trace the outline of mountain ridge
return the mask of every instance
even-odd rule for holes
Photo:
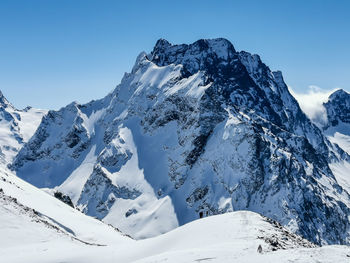
[[[13,161],[13,159],[22,146],[29,140],[34,133],[36,129],[39,125],[42,117],[46,114],[46,110],[35,109],[29,106],[22,110],[19,110],[12,105],[6,98],[0,90],[0,129],[1,133],[0,138],[0,166],[5,167]]]

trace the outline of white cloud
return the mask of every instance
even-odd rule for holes
[[[316,86],[309,86],[308,90],[304,93],[299,93],[295,91],[290,87],[289,88],[290,93],[295,97],[299,104],[301,108],[310,119],[317,124],[325,124],[327,121],[327,117],[325,108],[323,107],[323,103],[327,102],[329,97],[332,93],[338,89],[329,90],[325,90],[320,88]]]

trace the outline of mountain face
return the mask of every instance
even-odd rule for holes
[[[201,40],[189,45],[173,45],[162,39],[156,43],[152,53],[140,53],[131,72],[126,74],[115,90],[102,99],[82,105],[73,103],[57,111],[49,111],[32,138],[20,151],[11,167],[18,176],[39,187],[53,188],[69,196],[76,207],[85,213],[109,223],[136,238],[144,238],[157,235],[199,218],[239,210],[248,210],[260,213],[275,220],[316,244],[350,244],[350,195],[338,182],[329,166],[330,162],[348,158],[347,153],[334,146],[305,115],[283,81],[281,72],[272,72],[257,55],[236,51],[231,43],[224,39]]]
[[[342,185],[343,188],[350,192],[350,177],[349,173],[350,169],[350,157],[349,159],[350,149],[350,94],[341,89],[336,91],[329,96],[328,101],[323,104],[325,111],[325,122],[320,126],[328,140],[332,143],[332,147],[336,149],[336,158],[330,160],[329,165],[338,182]]]
[[[29,107],[23,110],[19,110],[14,107],[4,96],[0,91],[0,94],[0,162],[0,166],[5,168],[7,164],[11,163],[21,147],[30,139],[39,125],[42,117],[46,112],[45,110],[40,110]]]
[[[263,257],[266,262],[289,262],[295,260],[306,262],[310,262],[310,258],[315,262],[345,262],[349,256],[349,250],[347,246],[327,246],[319,247],[292,233],[275,221],[249,211],[239,211],[213,216],[192,222],[163,235],[150,239],[136,241],[126,236],[116,229],[98,220],[83,214],[37,188],[25,182],[7,170],[0,168],[0,237],[0,252],[2,261],[7,262],[45,263],[50,262],[141,262],[197,262],[209,258],[213,262],[253,262],[258,261]]]
[[[332,127],[337,126],[342,123],[349,124],[350,122],[350,94],[341,89],[340,89],[331,94],[327,102],[323,104],[326,110],[328,123],[325,128],[327,129],[328,128]]]
[[[336,91],[330,95],[327,102],[323,104],[326,114],[326,122],[323,126],[324,134],[328,137],[330,141],[336,144],[342,148],[347,154],[350,154],[350,117],[350,94],[341,89]]]

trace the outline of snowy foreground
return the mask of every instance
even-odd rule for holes
[[[192,222],[160,236],[144,240],[136,241],[124,235],[116,229],[83,214],[35,187],[23,181],[7,171],[1,170],[0,175],[0,248],[1,262],[11,263],[16,262],[36,263],[43,262],[148,262],[350,262],[350,248],[346,246],[331,246],[317,247],[274,222],[255,213],[246,211],[240,211],[217,216],[213,216]],[[260,244],[262,248],[262,254],[257,251]]]

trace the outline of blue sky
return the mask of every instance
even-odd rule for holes
[[[59,0],[31,1],[0,0],[0,88],[8,99],[19,109],[29,105],[41,108],[57,109],[73,101],[85,102],[103,97],[117,85],[124,73],[130,70],[138,54],[142,51],[150,52],[158,38],[165,38],[174,43],[190,43],[202,38],[224,37],[230,40],[237,50],[244,50],[259,54],[265,63],[273,70],[282,70],[287,84],[297,92],[307,92],[310,85],[315,85],[326,90],[337,88],[350,89],[350,1],[316,1],[312,0],[304,1],[248,1],[208,1],[204,0],[170,1],[119,1]]]

